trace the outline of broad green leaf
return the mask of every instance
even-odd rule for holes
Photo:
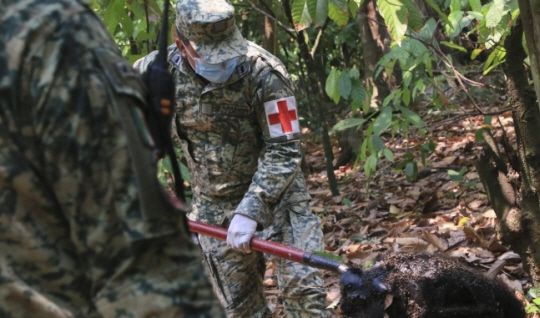
[[[328,17],[332,20],[339,26],[344,27],[348,22],[349,18],[348,11],[347,9],[343,10],[339,5],[335,4],[335,0],[330,0],[334,2],[329,2],[328,11]]]
[[[367,159],[364,164],[364,172],[367,178],[368,176],[368,179],[371,175],[374,170],[375,172],[375,170],[377,166],[377,157],[375,154],[371,154]]]
[[[408,11],[409,15],[408,21],[408,25],[412,30],[417,31],[421,29],[424,25],[424,17],[422,13],[416,4],[413,0],[402,0]]]
[[[464,28],[469,26],[471,21],[471,17],[465,16],[463,11],[456,11],[451,13],[448,17],[451,23],[452,24],[448,26],[447,25],[446,30],[450,39],[453,39],[459,35],[463,29]]]
[[[461,1],[459,0],[451,0],[451,2],[450,6],[451,12],[460,11],[461,11]]]
[[[360,73],[357,68],[353,68],[349,70],[349,75],[351,79],[359,79],[360,77]]]
[[[374,125],[374,133],[376,136],[380,136],[381,134],[389,128],[392,122],[392,108],[388,106],[387,106],[382,109],[380,114],[379,114],[375,120]]]
[[[414,97],[415,97],[419,94],[420,94],[424,93],[426,86],[423,79],[422,78],[418,78],[414,84],[412,95]]]
[[[368,94],[364,86],[360,80],[353,80],[352,84],[352,88],[350,98],[353,103],[358,103],[360,107],[365,106],[363,105],[367,104],[368,98]]]
[[[351,128],[360,128],[366,121],[365,119],[361,118],[347,118],[340,121],[335,125],[333,126],[332,131],[340,131],[345,130]]]
[[[339,89],[341,96],[347,99],[348,99],[351,93],[352,88],[352,84],[351,79],[348,72],[342,72],[339,81],[338,86],[339,84]]]
[[[332,69],[326,81],[325,90],[327,94],[336,104],[339,102],[340,98],[340,94],[338,86],[338,82],[341,75],[341,72],[335,69]]]
[[[467,11],[467,15],[479,21],[483,21],[484,19],[484,15],[480,12],[471,11]]]
[[[326,20],[328,16],[328,0],[307,0],[307,4],[309,12],[315,26],[319,26],[323,24]]]
[[[411,94],[410,90],[406,87],[404,89],[403,87],[402,99],[405,105],[408,106],[409,106],[411,99]]]
[[[463,52],[467,53],[467,50],[463,47],[459,45],[452,42],[445,41],[441,41],[440,43],[448,47],[456,49]]]
[[[372,138],[372,143],[375,151],[373,152],[381,152],[384,148],[384,141],[378,136],[373,135]]]
[[[407,120],[414,125],[420,128],[421,128],[425,127],[425,123],[417,113],[407,108],[400,106],[398,108]]]
[[[338,7],[339,8],[343,11],[347,11],[348,7],[347,6],[347,0],[329,0],[329,3],[334,5]]]
[[[116,31],[116,27],[119,25],[118,20],[116,17],[121,15],[124,11],[125,13],[124,5],[123,1],[111,1],[107,6],[103,17],[110,34],[114,36]]]
[[[306,0],[293,0],[291,11],[292,11],[292,15],[296,31],[300,31],[303,30],[310,26],[312,20],[308,8]]]
[[[393,153],[390,149],[386,148],[383,150],[383,154],[389,161],[394,162],[394,157]]]
[[[480,0],[469,0],[469,4],[472,10],[477,12],[481,12],[482,8],[482,5]]]
[[[434,39],[433,35],[437,28],[437,21],[431,17],[422,28],[419,33],[419,38],[428,43],[431,43]]]
[[[408,162],[405,167],[405,170],[406,176],[410,178],[414,177],[417,171],[417,167],[416,163],[412,162]]]
[[[391,38],[399,44],[400,46],[403,39],[407,29],[409,14],[408,10],[401,0],[379,0],[378,3],[379,11],[385,22],[390,30]]]
[[[364,0],[351,0],[353,1],[349,1],[349,11],[351,15],[352,16],[356,16],[358,12],[359,7],[362,5]]]
[[[489,28],[494,28],[498,25],[502,18],[505,13],[504,8],[504,0],[493,0],[493,2],[489,9],[489,10],[486,15],[486,26]]]

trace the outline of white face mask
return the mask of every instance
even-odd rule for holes
[[[225,82],[229,79],[236,67],[238,62],[238,57],[233,58],[217,64],[211,64],[203,61],[202,59],[193,57],[186,48],[187,53],[195,62],[195,67],[194,72],[211,82],[219,84]]]

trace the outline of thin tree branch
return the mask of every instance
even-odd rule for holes
[[[321,28],[320,29],[317,36],[313,46],[310,52],[310,54],[312,57],[313,58],[320,43],[320,39],[321,39],[326,28],[327,27],[330,20],[328,17],[325,22]]]
[[[251,1],[250,0],[251,7],[258,12],[271,19],[275,21],[291,38],[296,39],[296,30],[289,28],[282,23],[280,21],[270,14],[259,8]]]

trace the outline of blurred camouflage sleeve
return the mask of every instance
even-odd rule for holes
[[[158,52],[159,51],[154,51],[145,56],[140,58],[134,62],[133,67],[137,70],[142,74],[146,71],[151,63],[153,63],[157,56]]]
[[[133,162],[137,159],[127,150],[131,147],[122,122],[128,118],[122,118],[118,107],[128,108],[135,121],[144,121],[141,109],[145,103],[146,91],[138,73],[124,60],[115,44],[99,20],[92,15],[78,15],[62,26],[66,34],[61,41],[44,38],[40,49],[63,52],[63,54],[41,54],[45,60],[26,62],[24,72],[31,76],[30,86],[26,91],[36,94],[28,97],[27,105],[34,105],[34,121],[28,123],[27,131],[33,131],[38,142],[34,151],[43,155],[37,160],[44,172],[44,177],[51,185],[61,207],[72,226],[76,243],[81,248],[97,253],[107,253],[111,256],[128,247],[129,241],[164,235],[178,231],[178,223],[173,222],[157,224],[145,221],[138,197],[138,182]],[[138,138],[133,139],[145,149],[140,155],[149,158],[153,156],[152,142],[142,122]],[[130,238],[125,243],[110,244],[111,236],[118,236],[119,232]],[[155,171],[155,164],[147,168]],[[33,99],[42,96],[49,98]]]
[[[273,219],[272,209],[278,203],[284,192],[291,183],[299,171],[302,158],[299,129],[276,136],[270,132],[268,119],[269,115],[265,109],[265,105],[273,101],[287,99],[294,102],[294,94],[290,80],[277,71],[270,71],[264,76],[257,87],[253,103],[255,111],[265,144],[264,150],[259,159],[257,171],[253,177],[251,184],[235,212],[252,218],[258,222],[261,226],[266,227],[270,225]]]

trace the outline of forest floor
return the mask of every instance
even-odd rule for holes
[[[475,132],[484,124],[484,118],[474,106],[465,104],[453,112],[423,117],[428,128],[425,135],[406,138],[402,136],[385,136],[386,146],[393,151],[395,158],[394,162],[383,160],[371,180],[367,180],[360,167],[354,167],[350,164],[335,170],[341,195],[335,197],[331,195],[324,165],[324,155],[320,140],[307,130],[304,142],[307,163],[311,171],[307,179],[310,192],[313,198],[312,211],[321,217],[326,251],[340,256],[347,265],[362,266],[375,260],[377,256],[389,251],[405,251],[439,253],[459,258],[490,277],[496,277],[510,287],[527,304],[524,295],[531,286],[518,255],[499,241],[496,235],[497,218],[489,203],[475,167],[481,148],[475,141]],[[394,168],[406,154],[412,152],[419,158],[419,146],[431,140],[435,143],[435,149],[426,159],[426,166],[419,169],[420,175],[415,181],[407,181],[404,171]],[[498,112],[499,116],[493,116],[491,124],[495,136],[501,137],[504,132],[514,146],[515,139],[511,110],[504,112],[504,100],[498,100],[481,110],[485,113]],[[272,263],[269,263],[265,277],[266,297],[275,317],[284,317]],[[325,286],[328,293],[327,300],[334,317],[339,317],[339,278],[337,274],[325,272]],[[448,170],[461,172],[452,180]],[[335,143],[334,156],[338,155],[340,150]]]

